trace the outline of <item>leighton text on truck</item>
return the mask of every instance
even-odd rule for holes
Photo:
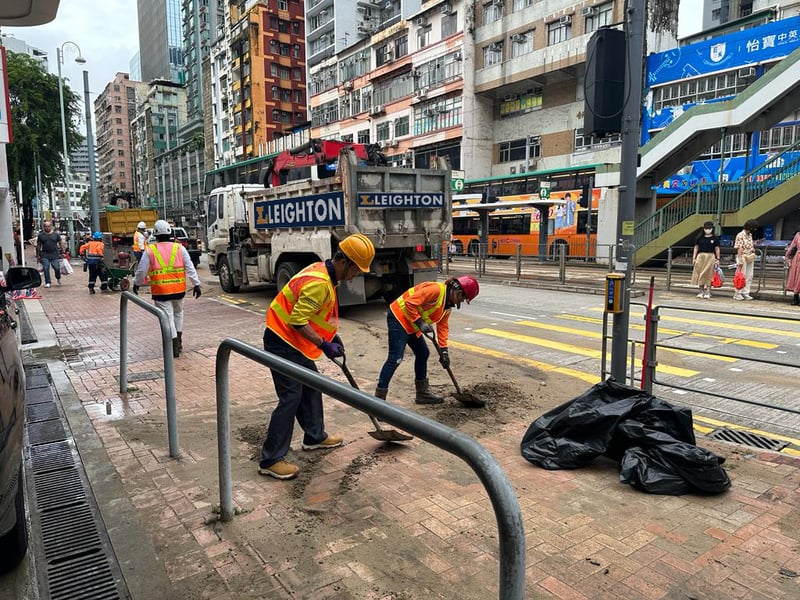
[[[248,284],[271,282],[282,288],[297,271],[309,264],[332,257],[340,240],[355,232],[367,235],[375,245],[376,254],[370,273],[340,285],[338,296],[341,305],[358,304],[374,298],[393,299],[414,284],[437,279],[437,265],[432,252],[450,237],[451,217],[450,170],[444,159],[437,159],[437,169],[414,169],[386,166],[385,158],[376,145],[326,140],[312,140],[298,148],[278,154],[271,162],[264,179],[265,185],[239,184],[213,189],[207,200],[209,268],[217,276],[224,291],[231,293]]]

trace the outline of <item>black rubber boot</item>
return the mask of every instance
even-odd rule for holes
[[[178,354],[182,353],[183,349],[182,342],[182,332],[178,331],[180,332],[177,332],[177,338]]]
[[[428,378],[421,380],[415,380],[416,392],[416,396],[415,400],[416,404],[438,404],[443,403],[444,398],[435,394],[431,391]]]
[[[386,400],[388,391],[388,388],[384,388],[376,387],[376,389],[374,395],[378,398],[384,400]]]
[[[800,294],[794,294],[792,303],[790,303],[794,306],[796,306],[800,305]]]
[[[172,338],[172,343],[173,357],[176,358],[180,356],[179,342],[177,336],[176,338]]]

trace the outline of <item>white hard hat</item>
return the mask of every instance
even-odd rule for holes
[[[146,229],[146,225],[144,221],[140,221],[137,226],[137,229]]]
[[[162,219],[163,220],[157,220],[154,225],[154,235],[168,235],[172,234],[172,229],[168,222]]]

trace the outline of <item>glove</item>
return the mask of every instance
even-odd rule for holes
[[[140,290],[139,286],[134,284],[132,290],[134,294],[138,296],[139,288]]]
[[[344,356],[344,346],[338,343],[324,341],[319,347],[328,358],[332,359]]]
[[[432,326],[428,323],[421,319],[419,319],[414,323],[419,329],[421,333],[425,334],[429,334],[433,332]]]
[[[447,369],[450,365],[449,353],[447,348],[440,349],[439,361],[443,368]]]
[[[202,293],[201,290],[200,286],[195,286],[193,289],[193,296],[195,299],[200,297]]]

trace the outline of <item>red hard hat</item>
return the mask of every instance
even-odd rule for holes
[[[467,275],[463,275],[456,278],[456,280],[460,286],[466,297],[466,301],[468,304],[479,294],[479,285],[477,280],[473,276]]]

